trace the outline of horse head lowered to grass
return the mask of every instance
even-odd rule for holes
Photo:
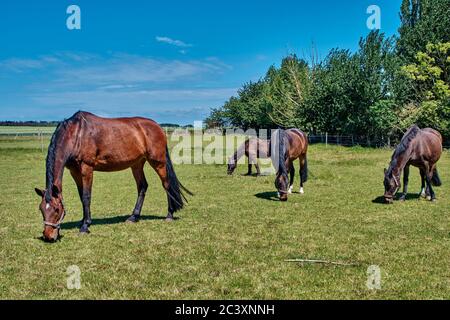
[[[173,220],[173,213],[183,208],[186,199],[182,191],[192,195],[178,180],[169,155],[165,133],[157,123],[149,119],[137,117],[108,119],[99,117],[91,113],[79,111],[70,118],[60,123],[52,136],[48,151],[46,162],[46,190],[35,188],[36,193],[42,198],[39,208],[43,216],[44,223],[43,240],[52,241],[58,240],[60,227],[65,215],[62,192],[62,180],[65,167],[69,169],[78,189],[79,196],[83,206],[83,216],[80,229],[80,233],[88,233],[91,220],[90,204],[94,171],[112,172],[131,168],[138,190],[138,196],[132,215],[128,218],[127,222],[135,222],[139,220],[143,203],[148,186],[144,173],[144,165],[148,162],[158,175],[167,194],[168,206],[167,220]]]
[[[440,158],[442,151],[442,135],[437,131],[430,128],[420,129],[418,126],[414,125],[407,130],[393,154],[390,163],[389,168],[384,170],[384,186],[385,190],[384,197],[386,203],[393,203],[394,196],[401,187],[400,177],[403,170],[403,193],[400,199],[405,201],[408,188],[409,170],[410,164],[419,168],[422,182],[420,196],[426,197],[433,202],[436,198],[432,185],[439,186],[442,184],[437,171],[436,164]]]
[[[253,137],[246,140],[228,160],[227,169],[228,175],[232,175],[236,168],[239,160],[245,155],[248,159],[248,170],[246,175],[252,175],[252,166],[254,165],[257,171],[257,176],[260,176],[261,174],[260,168],[258,163],[258,159],[265,159],[270,158],[270,140],[264,140],[259,138]]]
[[[307,158],[308,142],[307,134],[298,129],[289,129],[287,130],[279,129],[274,132],[272,140],[274,141],[272,148],[272,161],[277,171],[275,182],[275,186],[278,192],[280,201],[287,201],[288,195],[292,193],[295,174],[295,171],[293,163],[296,159],[299,159],[300,165],[300,186],[299,193],[304,194],[304,184],[307,180],[308,174]]]

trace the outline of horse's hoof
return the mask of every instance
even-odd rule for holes
[[[406,199],[403,197],[402,196],[399,200],[399,201],[404,202],[405,202]]]
[[[88,230],[82,230],[84,231],[80,230],[79,235],[81,235],[81,236],[90,234],[90,231]]]
[[[137,223],[139,220],[139,218],[134,215],[130,216],[126,221],[128,223]]]
[[[432,200],[431,196],[427,196],[426,199],[430,201]]]
[[[436,202],[436,198],[433,198],[429,201],[433,202]]]
[[[167,222],[172,222],[175,220],[171,217],[168,217],[164,220]]]
[[[81,235],[82,234],[89,234],[90,232],[88,228],[89,228],[89,225],[85,224],[81,226],[79,231]]]

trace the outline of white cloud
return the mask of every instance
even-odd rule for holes
[[[169,37],[162,36],[158,36],[154,39],[156,39],[156,41],[164,43],[178,47],[186,48],[191,47],[194,45],[187,43],[186,43],[180,40],[176,40]]]
[[[1,61],[0,62],[0,67],[1,69],[5,69],[16,72],[23,72],[31,69],[34,70],[43,68],[45,65],[44,61],[40,59],[29,59],[15,58],[11,58]]]
[[[145,89],[133,88],[126,90],[118,90],[110,91],[109,88],[98,88],[100,89],[79,91],[75,90],[71,90],[60,92],[37,93],[32,96],[33,100],[45,105],[56,106],[71,104],[78,105],[82,105],[86,107],[92,106],[103,107],[122,108],[126,105],[128,109],[134,107],[140,108],[145,105],[150,108],[152,106],[159,106],[162,104],[168,104],[172,106],[179,105],[180,102],[196,105],[203,102],[210,101],[218,101],[223,102],[233,95],[237,92],[237,88],[198,88],[176,89]]]
[[[229,70],[228,66],[219,60],[209,59],[187,60],[166,60],[134,55],[124,54],[117,54],[106,58],[101,58],[84,63],[69,64],[54,71],[55,75],[53,83],[55,85],[74,87],[79,86],[88,86],[129,85],[144,84],[163,85],[169,83],[177,83],[213,78]]]
[[[51,55],[40,56],[32,59],[26,59],[14,57],[0,61],[0,70],[16,73],[30,72],[45,69],[52,83],[44,83],[47,88],[50,84],[71,86],[84,85],[91,85],[102,86],[122,84],[129,85],[139,83],[162,83],[200,79],[209,76],[216,76],[230,70],[232,68],[219,59],[212,57],[201,59],[181,59],[169,60],[137,55],[119,53],[101,56],[85,53],[62,52]],[[45,85],[38,82],[37,85]]]
[[[24,71],[28,71],[26,83],[17,91],[17,99],[11,100],[15,104],[28,105],[40,110],[39,116],[46,118],[64,117],[80,109],[106,115],[144,115],[159,121],[169,121],[176,118],[179,123],[189,119],[201,119],[208,115],[210,107],[219,107],[231,96],[236,94],[237,88],[222,86],[220,81],[232,68],[217,58],[211,57],[200,59],[177,59],[171,60],[139,55],[124,54],[94,55],[86,53],[77,53],[65,52],[28,59],[11,58],[0,62],[0,69],[8,71],[2,74],[2,78],[16,78]],[[7,103],[3,101],[0,105],[0,110]]]
[[[52,110],[62,117],[66,116],[78,110],[83,110],[106,116],[124,116],[139,115],[148,117],[157,121],[186,123],[191,121],[204,119],[208,114],[211,107],[218,107],[224,103],[229,97],[236,94],[237,88],[200,88],[178,89],[160,89],[150,90],[135,88],[119,90],[120,89],[112,90],[101,88],[101,89],[78,91],[69,91],[38,93],[33,94],[30,98],[39,105],[45,105],[47,110]]]
[[[68,64],[75,63],[86,63],[94,59],[98,59],[98,56],[86,53],[66,52],[61,52],[51,55],[42,55],[37,57],[33,59],[27,58],[20,58],[14,57],[0,61],[0,69],[20,73],[52,67],[56,67],[61,66]]]

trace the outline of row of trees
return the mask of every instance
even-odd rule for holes
[[[358,52],[334,48],[322,61],[316,63],[314,57],[309,63],[293,54],[284,58],[278,68],[274,66],[270,67],[265,76],[258,81],[245,84],[238,92],[237,97],[231,97],[221,108],[213,109],[206,121],[207,127],[220,127],[233,126],[247,128],[298,127],[312,133],[329,133],[374,138],[398,136],[413,123],[438,129],[445,135],[450,137],[450,0],[404,0],[400,9],[401,25],[398,35],[390,38],[378,31],[373,31],[360,40]]]
[[[52,127],[57,126],[58,122],[56,121],[0,121],[0,126],[9,126],[13,127],[20,126],[41,127]]]

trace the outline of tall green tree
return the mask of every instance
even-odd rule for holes
[[[394,60],[393,39],[385,39],[384,35],[374,30],[367,37],[360,40],[359,49],[354,55],[347,50],[332,50],[325,60],[313,72],[314,76],[312,93],[308,102],[310,109],[308,122],[313,124],[314,131],[342,134],[353,134],[361,136],[376,135],[386,131],[386,127],[377,126],[383,122],[380,118],[382,114],[381,110],[385,113],[393,114],[396,105],[391,101],[393,87],[392,82],[393,74],[398,66]],[[383,120],[392,120],[391,115]],[[379,101],[389,101],[380,105]],[[390,121],[390,125],[394,126],[395,122]]]
[[[401,25],[399,29],[399,34],[396,47],[399,59],[401,59],[403,65],[414,63],[418,52],[424,52],[428,43],[450,42],[450,0],[403,0],[401,5],[400,12]],[[415,87],[416,83],[410,79],[397,73],[396,84],[396,92],[395,97],[399,104],[408,105],[415,104],[421,101],[421,97],[417,95],[418,90]]]
[[[384,34],[377,31],[372,31],[367,37],[360,40],[359,49],[357,56],[359,68],[358,94],[356,98],[358,101],[356,110],[350,110],[354,115],[354,127],[349,129],[350,132],[356,132],[360,135],[373,136],[380,136],[391,134],[395,131],[397,125],[394,117],[396,105],[393,99],[396,90],[394,82],[400,64],[395,54],[395,47],[393,38],[385,38]]]
[[[309,76],[309,69],[308,65],[305,61],[300,59],[295,55],[290,55],[283,59],[280,68],[271,67],[267,73],[265,80],[266,84],[265,99],[269,105],[270,111],[269,116],[272,122],[277,126],[286,127],[302,127],[306,126],[304,103],[309,95],[311,90],[311,84]]]
[[[264,91],[266,85],[264,81],[261,80],[257,82],[251,82],[244,84],[242,88],[239,89],[237,97],[232,97],[226,102],[222,108],[218,109],[214,109],[207,121],[211,124],[221,124],[219,123],[230,125],[244,129],[252,128],[256,129],[272,125],[268,115],[269,113],[268,105],[264,99],[265,97]]]
[[[417,94],[420,98],[420,102],[408,104],[401,116],[401,122],[404,128],[413,123],[417,123],[418,125],[436,128],[446,135],[450,135],[450,42],[433,44],[429,43],[426,47],[425,52],[418,52],[415,57],[415,62],[403,67],[402,69],[406,76],[413,81]]]
[[[400,10],[401,24],[397,38],[387,38],[378,31],[373,31],[359,41],[359,49],[355,52],[337,49],[331,50],[325,59],[317,64],[310,65],[293,55],[289,55],[282,60],[279,68],[272,65],[262,80],[244,85],[236,97],[232,97],[222,108],[212,110],[208,120],[211,125],[230,125],[244,128],[299,127],[309,132],[365,136],[369,138],[395,135],[400,136],[407,126],[416,123],[422,126],[431,126],[441,130],[446,135],[450,136],[449,50],[450,36],[450,0],[403,0]]]
[[[399,29],[399,37],[397,45],[397,50],[400,56],[407,62],[411,62],[415,60],[415,56],[418,51],[425,51],[427,43],[450,42],[450,0],[403,0],[401,6],[400,13],[401,25]]]

